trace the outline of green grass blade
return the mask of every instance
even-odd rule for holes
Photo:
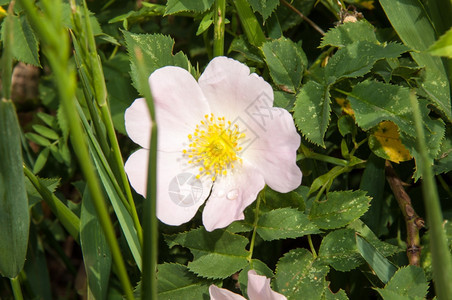
[[[426,140],[419,107],[416,96],[413,92],[410,96],[418,140],[418,145],[419,151],[424,162],[421,166],[422,181],[424,203],[427,215],[427,222],[430,234],[430,242],[432,255],[433,277],[435,284],[435,288],[436,294],[439,300],[447,299],[451,299],[452,291],[452,256],[448,249],[448,245],[443,226],[443,218],[437,189],[432,169],[432,164],[427,151]]]
[[[129,208],[126,201],[116,180],[102,151],[90,128],[88,123],[79,105],[78,110],[80,114],[85,131],[88,135],[90,153],[106,192],[115,212],[133,257],[139,269],[141,269],[142,261],[141,245],[131,216],[129,212]]]

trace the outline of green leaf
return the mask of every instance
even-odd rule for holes
[[[344,226],[355,220],[364,214],[369,209],[370,197],[366,197],[366,191],[337,191],[328,193],[325,200],[314,202],[309,215],[310,220],[314,222],[320,229],[332,229]]]
[[[385,58],[396,58],[401,54],[409,50],[406,46],[396,43],[390,43],[386,45],[377,44],[367,41],[358,41],[338,50],[331,58],[325,68],[325,78],[328,84],[333,83],[339,79],[350,77],[357,77],[362,76],[369,72],[376,61]]]
[[[426,101],[419,100],[419,105],[421,112],[423,120],[424,130],[428,135],[428,142],[426,145],[429,160],[422,159],[421,155],[418,149],[417,138],[405,135],[402,132],[401,137],[402,141],[409,151],[414,158],[416,163],[416,169],[413,177],[417,180],[421,177],[420,171],[422,168],[422,164],[428,164],[433,166],[433,161],[437,156],[439,152],[442,141],[445,135],[445,126],[444,122],[440,119],[432,120],[428,115],[430,110],[427,107]]]
[[[178,66],[188,70],[192,69],[187,57],[181,51],[174,55],[172,53],[174,41],[171,37],[158,34],[135,34],[125,31],[123,31],[128,52],[130,57],[131,65],[131,76],[135,87],[141,95],[145,95],[145,89],[149,89],[149,86],[141,86],[137,71],[137,65],[138,61],[136,57],[135,49],[140,49],[142,53],[145,64],[144,68],[145,72],[149,75],[157,69],[166,66]]]
[[[275,84],[283,91],[294,93],[299,88],[303,74],[307,65],[307,58],[301,47],[290,40],[285,38],[280,38],[280,39],[264,43],[262,49],[267,65],[270,71],[270,74]]]
[[[46,147],[51,145],[50,141],[47,139],[41,136],[34,133],[29,132],[25,134],[25,137],[31,141],[41,146],[42,146]]]
[[[249,0],[249,2],[254,12],[259,12],[262,16],[264,21],[269,17],[279,4],[280,0]]]
[[[49,148],[44,148],[40,153],[37,158],[33,167],[33,173],[37,174],[45,165],[45,164],[47,161],[49,154],[50,151]]]
[[[11,16],[13,23],[13,33],[12,51],[13,55],[17,60],[40,67],[38,41],[31,26],[30,25],[25,15],[19,16]],[[3,30],[5,29],[3,25],[2,36],[4,36]]]
[[[421,51],[411,53],[412,57],[421,67],[425,67],[426,71],[426,76],[420,81],[421,87],[435,106],[444,113],[449,120],[452,120],[452,115],[450,99],[450,87],[448,77],[444,66],[440,57],[434,57],[429,54],[424,52],[436,41],[437,37],[433,26],[423,4],[418,0],[395,1],[389,0],[382,0],[380,3],[393,27],[396,31],[403,43],[414,50]]]
[[[430,54],[437,56],[443,56],[447,57],[452,58],[452,28],[451,28],[443,35],[432,45],[430,46],[429,50]]]
[[[0,100],[0,209],[0,274],[6,277],[13,278],[17,276],[22,269],[25,261],[27,250],[29,230],[29,217],[28,202],[24,178],[20,136],[21,132],[12,101]]]
[[[49,139],[56,140],[59,138],[59,135],[53,130],[45,126],[39,125],[40,124],[35,124],[33,125],[32,126],[33,130],[34,130],[42,136]]]
[[[330,264],[335,269],[339,271],[346,272],[356,268],[364,262],[356,246],[355,231],[351,229],[346,228],[333,231],[328,234],[323,238],[319,251],[319,258]]]
[[[374,43],[377,43],[378,41],[375,34],[375,28],[371,24],[364,20],[356,22],[349,22],[342,24],[327,31],[323,37],[320,46],[318,46],[322,48],[328,46],[332,46],[340,48],[344,47],[357,41],[366,41]]]
[[[41,201],[42,199],[41,195],[36,189],[29,179],[25,178],[25,183],[29,201],[29,205],[30,207],[35,204]],[[59,185],[61,179],[59,178],[41,178],[37,177],[38,180],[40,184],[46,188],[50,193],[54,193],[54,192]]]
[[[166,263],[158,265],[158,295],[159,299],[177,300],[194,299],[205,299],[209,294],[208,288],[212,282],[204,279],[201,279],[189,271],[187,267],[179,264],[168,264]]]
[[[299,93],[297,95],[294,108],[294,120],[296,125],[300,131],[307,139],[315,144],[325,147],[323,138],[327,129],[330,119],[330,110],[331,112],[330,101],[329,86],[326,86],[311,80],[302,86]]]
[[[80,220],[80,226],[81,230],[80,235],[80,242],[83,255],[83,260],[87,277],[87,288],[88,298],[97,299],[106,299],[108,289],[107,288],[110,275],[110,271],[112,260],[111,253],[96,213],[90,193],[86,189],[82,200]]]
[[[179,13],[177,12],[191,11],[201,13],[207,10],[213,5],[214,1],[215,0],[199,0],[195,1],[191,0],[168,0],[167,5],[166,3],[165,15],[169,15]]]
[[[307,215],[296,209],[287,207],[285,208],[276,209],[262,214],[259,218],[257,226],[257,232],[263,240],[267,241],[279,239],[292,238],[300,237],[309,234],[315,234],[320,232],[316,225],[308,219]]]
[[[334,293],[328,288],[325,289],[325,294],[323,295],[322,300],[347,300],[349,299],[347,295],[344,290],[340,289],[338,292]]]
[[[397,270],[397,268],[388,260],[373,246],[363,238],[356,234],[356,241],[357,247],[359,252],[366,261],[375,272],[378,277],[383,283],[387,283]]]
[[[40,119],[48,126],[52,128],[58,128],[57,125],[58,127],[55,116],[42,112],[38,112],[37,111],[36,116]]]
[[[393,122],[398,126],[400,130],[411,136],[416,137],[409,98],[409,88],[368,80],[367,80],[356,85],[348,96],[348,99],[355,113],[356,122],[362,129],[367,130],[375,126],[382,121],[389,120]]]
[[[359,235],[363,237],[382,254],[386,257],[398,252],[402,251],[402,249],[398,247],[388,243],[382,241],[372,232],[368,226],[359,219],[358,219],[348,225],[347,227],[356,231]]]
[[[304,249],[294,249],[287,253],[279,260],[277,265],[275,279],[273,283],[274,290],[278,291],[284,295],[289,299],[308,299],[312,300],[321,299],[326,282],[325,277],[330,268],[317,258],[314,258],[308,250]]]
[[[428,284],[423,271],[421,268],[414,266],[408,266],[399,269],[394,275],[385,287],[384,289],[376,289],[385,300],[394,299],[424,299],[427,293],[428,289]]]
[[[247,258],[249,253],[245,248],[249,241],[245,237],[228,232],[224,230],[216,230],[212,232],[207,232],[203,227],[187,232],[169,236],[165,238],[170,248],[175,245],[179,245],[190,249],[195,259],[188,264],[188,268],[193,272],[201,276],[208,278],[226,278],[246,266],[248,262]]]

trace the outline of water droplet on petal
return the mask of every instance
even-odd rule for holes
[[[239,194],[237,189],[234,189],[228,192],[226,197],[227,197],[228,200],[233,200],[237,199],[238,195]]]

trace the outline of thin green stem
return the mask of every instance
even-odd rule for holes
[[[213,53],[214,56],[224,56],[224,47],[225,25],[225,18],[226,4],[226,0],[215,0],[214,21],[214,30]]]
[[[148,168],[148,176],[146,198],[144,203],[143,216],[143,246],[142,287],[142,299],[157,299],[158,295],[157,284],[157,279],[158,243],[158,221],[156,215],[157,179],[157,137],[158,133],[155,115],[155,110],[151,90],[146,88],[145,98],[148,105],[151,122],[151,135]],[[148,76],[142,67],[144,64],[141,49],[137,48],[134,50],[138,61],[138,66],[139,78],[143,86],[147,86],[147,80]]]
[[[115,162],[118,168],[116,168],[119,172],[121,182],[126,194],[130,208],[129,212],[130,212],[141,245],[143,245],[143,234],[142,229],[137,212],[135,204],[127,177],[124,168],[124,163],[119,146],[109,108],[106,104],[100,107],[102,119],[104,122],[109,140],[112,148],[112,154]]]
[[[442,224],[443,220],[438,193],[431,166],[431,159],[428,154],[427,150],[423,122],[416,96],[413,91],[410,96],[411,106],[412,107],[418,141],[418,148],[421,155],[421,168],[424,203],[425,206],[430,236],[430,243],[432,255],[433,275],[435,283],[435,289],[437,297],[441,300],[445,299],[449,299],[452,294],[452,257],[449,251],[445,234]]]
[[[10,278],[11,286],[13,291],[14,297],[15,300],[23,300],[23,297],[20,283],[19,278],[19,276],[16,277],[11,279]]]
[[[25,166],[23,166],[24,174],[30,181],[54,214],[69,233],[78,243],[79,241],[80,225],[80,221],[78,217],[52,193],[51,193],[46,186],[42,185],[38,178]]]
[[[311,251],[314,258],[317,258],[317,254],[314,246],[312,240],[311,235],[307,235],[308,241],[310,248]]]
[[[336,158],[329,156],[313,152],[304,145],[302,144],[300,145],[302,153],[299,158],[297,155],[297,160],[304,158],[308,158],[317,160],[322,161],[340,166],[346,166],[350,164],[347,160]]]
[[[250,264],[252,265],[252,259],[256,236],[257,226],[259,218],[260,208],[260,203],[262,198],[265,198],[265,187],[258,195],[256,205],[254,219],[253,226],[253,230],[250,244],[249,253],[248,257],[247,258]]]

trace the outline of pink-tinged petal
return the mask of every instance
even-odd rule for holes
[[[197,82],[189,72],[179,67],[168,66],[159,69],[151,74],[149,81],[155,105],[156,117],[159,133],[158,146],[159,150],[168,151],[182,151],[182,143],[188,140],[187,135],[193,133],[196,125],[198,125],[205,115],[210,113],[210,109],[207,101]]]
[[[248,272],[248,280],[247,293],[250,300],[286,300],[287,298],[281,294],[271,290],[270,283],[270,279],[264,276],[258,275],[253,269]]]
[[[247,122],[251,116],[249,110],[252,110],[254,105],[263,105],[273,107],[273,91],[270,85],[262,78],[254,73],[250,74],[250,69],[245,65],[235,60],[225,57],[215,57],[208,65],[198,81],[201,88],[209,103],[211,109],[214,114],[219,116],[223,116],[233,123],[237,118]]]
[[[134,101],[130,107],[126,109],[124,119],[125,117],[125,125],[126,131],[128,135],[133,141],[139,145],[144,148],[149,148],[150,141],[151,127],[151,121],[149,112],[147,104],[144,98],[139,98]]]
[[[297,150],[300,145],[300,137],[296,130],[292,117],[285,109],[278,108],[266,122],[266,126],[260,129],[256,127],[251,129],[258,133],[254,140],[250,142],[242,152],[242,158],[257,168],[264,178],[267,185],[274,190],[283,193],[291,191],[298,187],[301,183],[302,175],[301,171],[296,164],[296,156]]]
[[[220,288],[212,284],[209,288],[210,299],[213,300],[241,300],[245,299],[245,298],[226,289]]]
[[[203,223],[207,231],[212,231],[219,228],[223,228],[229,225],[236,220],[243,220],[244,216],[243,212],[245,208],[255,201],[258,194],[264,187],[265,183],[263,178],[252,166],[245,166],[234,171],[234,173],[229,173],[223,177],[219,177],[215,182],[210,196],[203,211]]]
[[[212,184],[211,180],[200,178],[202,179],[196,179],[197,170],[187,167],[185,160],[181,159],[180,153],[169,153],[158,151],[157,185],[157,217],[165,224],[176,226],[187,222],[193,218],[199,208],[208,196],[210,192]]]
[[[146,193],[147,185],[148,161],[149,154],[149,150],[145,149],[139,149],[139,150],[131,154],[127,160],[124,167],[127,175],[132,186],[136,192],[145,197]]]
[[[187,222],[193,218],[199,208],[204,202],[210,192],[212,181],[197,179],[192,168],[187,168],[179,153],[169,153],[158,151],[157,156],[157,216],[163,223],[176,226]],[[128,176],[130,182],[135,191],[145,197],[147,188],[147,171],[149,150],[141,149],[132,154],[127,161],[125,165],[125,170]]]

